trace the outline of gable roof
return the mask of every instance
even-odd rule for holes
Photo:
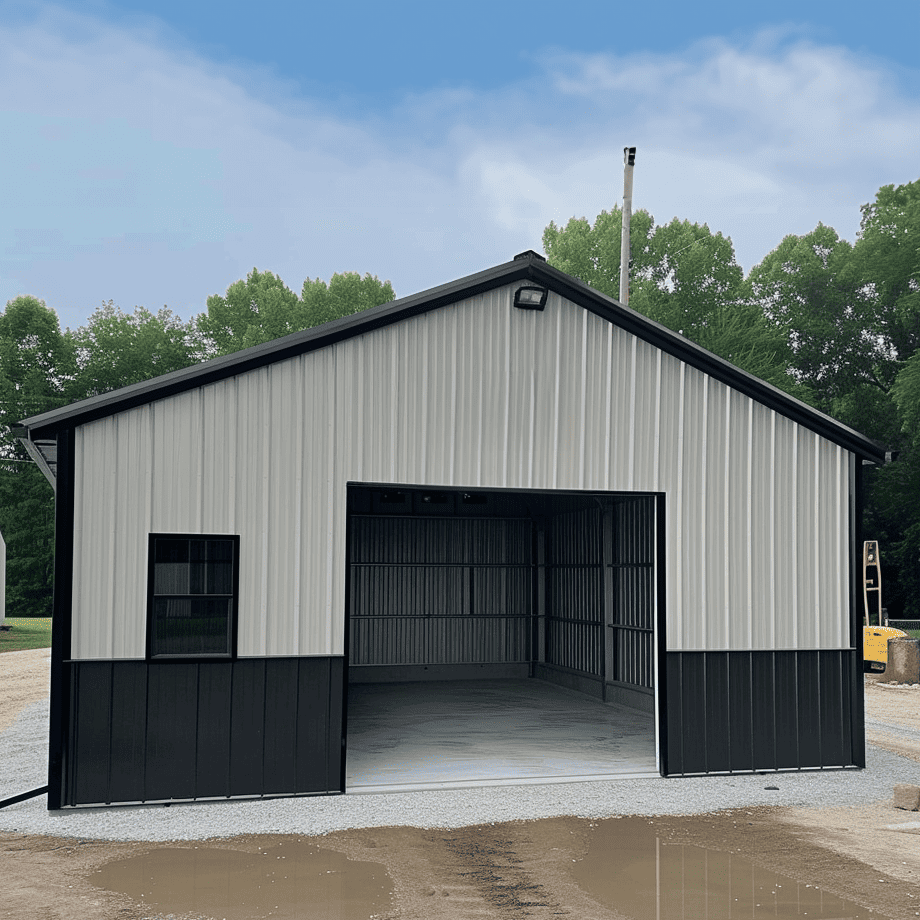
[[[34,449],[45,455],[45,445],[50,451],[56,432],[321,348],[346,339],[425,313],[495,288],[520,281],[541,285],[763,404],[866,460],[885,462],[885,447],[739,368],[575,278],[549,265],[543,256],[528,250],[506,263],[411,296],[240,351],[30,417],[21,423]]]

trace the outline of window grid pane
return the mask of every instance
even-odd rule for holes
[[[151,642],[151,656],[226,656],[232,654],[232,631],[235,541],[227,539],[159,538],[154,539],[153,592]]]

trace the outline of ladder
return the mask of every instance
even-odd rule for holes
[[[881,574],[879,554],[877,541],[865,541],[863,552],[863,574],[865,626],[870,626],[869,592],[875,592],[877,596],[877,605],[879,620],[879,625],[882,625],[881,619],[882,615]]]

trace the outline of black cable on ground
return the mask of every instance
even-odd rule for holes
[[[16,795],[0,801],[0,809],[13,804],[47,793],[48,789],[47,785]]]

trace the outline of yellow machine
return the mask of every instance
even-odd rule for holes
[[[888,640],[897,637],[907,637],[907,633],[899,629],[891,627],[864,626],[864,671],[884,671],[887,665]]]
[[[881,591],[881,575],[878,545],[876,541],[865,541],[864,546],[863,563],[864,581],[864,671],[884,671],[887,665],[888,640],[897,637],[907,637],[907,633],[897,628],[885,626],[870,626],[869,592],[877,594],[878,617],[880,624],[882,620]]]

